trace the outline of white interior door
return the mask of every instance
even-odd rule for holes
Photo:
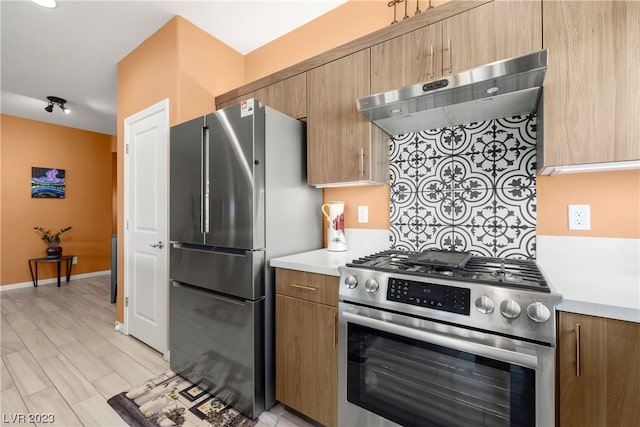
[[[164,354],[167,350],[168,322],[168,163],[169,137],[169,100],[164,100],[125,119],[125,264],[124,268],[125,322],[125,332],[135,337]]]

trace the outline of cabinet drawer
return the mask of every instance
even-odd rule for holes
[[[339,277],[293,270],[276,268],[276,292],[279,294],[337,307],[338,303],[338,295]]]

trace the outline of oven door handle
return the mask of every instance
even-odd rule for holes
[[[533,369],[537,369],[538,365],[538,360],[535,355],[522,353],[515,351],[487,345],[472,341],[441,334],[394,323],[386,320],[380,320],[347,311],[341,313],[345,321],[354,323],[378,330],[427,343],[438,345],[444,347],[514,364]]]

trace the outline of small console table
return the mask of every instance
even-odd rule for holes
[[[74,255],[64,255],[53,258],[45,257],[39,258],[35,258],[29,259],[29,267],[34,287],[38,287],[38,263],[57,263],[57,286],[60,287],[61,283],[61,265],[62,261],[66,261],[66,281],[69,282],[70,280],[72,266],[72,262]],[[35,265],[35,275],[34,277],[33,265]]]

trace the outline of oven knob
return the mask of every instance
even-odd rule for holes
[[[494,303],[492,299],[485,295],[483,295],[476,299],[475,304],[476,309],[480,312],[485,314],[489,314],[493,312],[494,308]]]
[[[370,293],[374,293],[378,291],[379,286],[378,282],[374,279],[370,278],[372,279],[367,279],[364,285],[366,291]]]
[[[530,319],[536,322],[542,323],[546,321],[550,318],[551,314],[549,309],[545,305],[540,302],[536,302],[531,304],[527,307],[527,314]]]
[[[345,279],[345,285],[348,289],[352,289],[356,287],[358,283],[356,277],[355,277],[352,275],[348,275]]]
[[[500,306],[500,311],[502,315],[506,318],[511,319],[517,318],[521,312],[521,308],[519,304],[514,300],[509,298],[509,299],[503,301]]]

